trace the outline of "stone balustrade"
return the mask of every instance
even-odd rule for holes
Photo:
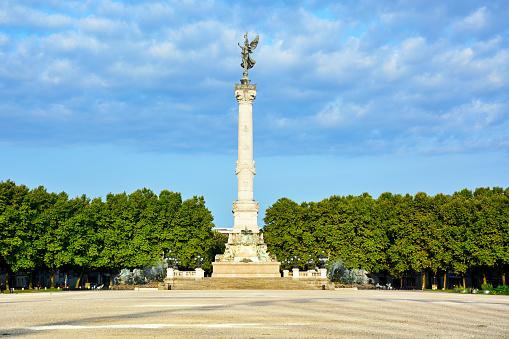
[[[283,277],[286,278],[291,278],[296,279],[307,278],[307,279],[311,278],[322,279],[327,278],[327,270],[325,269],[320,269],[317,271],[315,270],[301,271],[297,268],[295,268],[291,270],[293,271],[285,270],[283,272]]]
[[[200,279],[204,278],[204,271],[202,268],[198,268],[194,271],[182,271],[176,270],[172,268],[168,268],[166,278],[169,279]]]

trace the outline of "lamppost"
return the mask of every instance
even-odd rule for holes
[[[171,267],[171,263],[173,256],[171,256],[172,251],[171,247],[166,254],[163,249],[163,261],[167,268]]]
[[[296,255],[294,255],[293,258],[294,265],[293,267],[294,269],[298,268],[298,263],[299,263],[301,259],[300,256]]]
[[[319,256],[320,267],[321,269],[325,269],[326,268],[325,266],[329,259],[326,255],[325,257],[325,250],[322,250],[322,252]]]
[[[314,268],[314,260],[311,254],[309,254],[309,258],[307,262],[308,264],[308,271],[310,270],[314,270],[315,266]]]
[[[203,258],[200,254],[196,254],[194,257],[194,259],[197,263],[197,268],[201,269],[202,267],[202,262]]]
[[[286,256],[282,261],[282,262],[284,266],[284,270],[287,270],[288,268],[288,264],[290,261]]]
[[[168,264],[168,268],[173,268],[174,270],[178,270],[178,265],[180,264],[180,260],[175,256],[171,255],[172,251],[172,249],[169,249],[166,256],[165,255],[163,251],[163,254],[164,262]]]

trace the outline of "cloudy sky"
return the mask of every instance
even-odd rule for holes
[[[260,203],[260,227],[265,209],[283,196],[299,202],[319,201],[332,195],[398,193],[451,194],[464,188],[509,186],[509,4],[506,0],[480,1],[357,0],[353,1],[216,1],[0,0],[0,182],[9,179],[32,188],[42,185],[50,191],[95,197],[146,187],[158,194],[163,189],[181,192],[185,198],[203,194],[218,227],[232,227],[231,203],[236,199],[237,120],[238,104],[234,97],[234,86],[242,76],[239,42],[247,29],[251,40],[258,34],[261,41],[252,55],[257,64],[248,75],[259,88],[253,109],[256,174],[254,196]]]

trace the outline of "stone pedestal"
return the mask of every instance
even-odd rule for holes
[[[246,227],[241,233],[231,233],[223,255],[216,255],[215,262],[212,263],[213,267],[212,277],[280,277],[281,275],[279,270],[280,264],[274,255],[270,255],[267,251],[267,245],[263,242],[263,233],[254,233]]]
[[[280,263],[278,262],[213,262],[213,277],[228,278],[247,278],[282,277],[279,271]]]
[[[195,273],[196,271],[195,279],[201,279],[205,277],[204,272],[205,271],[201,268],[196,268]]]

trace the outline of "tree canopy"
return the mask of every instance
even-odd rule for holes
[[[17,186],[13,181],[0,182],[0,264],[12,272],[23,271],[30,273],[37,269],[49,269],[53,276],[59,268],[72,266],[84,271],[101,268],[114,270],[126,267],[142,267],[152,264],[171,248],[173,255],[178,257],[186,269],[196,267],[193,259],[196,254],[200,254],[204,259],[203,268],[209,269],[216,250],[217,235],[213,233],[213,217],[207,208],[203,197],[195,197],[182,201],[181,194],[164,190],[158,196],[148,189],[144,188],[131,193],[108,194],[104,202],[99,198],[91,199],[84,195],[70,199],[66,193],[50,193],[42,186],[31,190],[23,185]]]
[[[496,188],[477,188],[474,192],[465,189],[452,195],[437,194],[433,197],[421,192],[414,196],[383,193],[376,200],[366,193],[360,196],[333,196],[316,203],[297,203],[287,198],[281,198],[266,210],[264,232],[269,251],[277,255],[279,260],[297,255],[301,258],[300,267],[304,266],[306,258],[310,255],[316,260],[323,250],[332,257],[342,257],[352,268],[362,268],[372,272],[387,272],[396,277],[401,277],[408,271],[429,271],[435,273],[453,270],[459,274],[475,270],[495,269],[503,273],[509,268],[509,189]]]

